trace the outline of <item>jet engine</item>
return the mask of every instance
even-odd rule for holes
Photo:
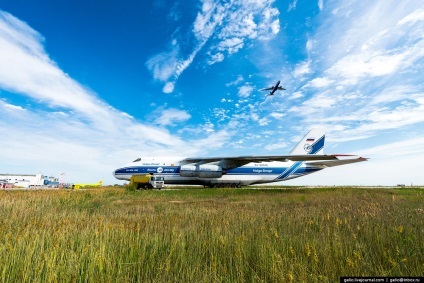
[[[200,166],[192,165],[185,165],[181,166],[180,172],[180,176],[184,177],[188,177],[209,178],[218,178],[222,177],[223,174],[222,167],[217,165],[210,165],[206,164],[204,165],[198,165]]]
[[[180,176],[185,177],[197,177],[198,175],[198,167],[194,165],[182,165],[180,169]]]

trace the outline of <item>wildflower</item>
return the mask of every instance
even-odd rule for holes
[[[292,246],[290,246],[289,249],[290,256],[294,256],[294,250]]]
[[[276,229],[274,229],[274,237],[277,238],[279,237],[278,233]]]
[[[355,251],[354,252],[354,257],[359,260],[361,259],[361,256],[359,252]]]
[[[347,267],[352,268],[354,267],[354,263],[349,257],[346,259],[346,263]]]
[[[310,257],[311,253],[310,247],[308,243],[307,243],[305,247],[305,250],[307,257]]]
[[[313,259],[315,264],[316,262],[316,265],[319,261],[319,260],[315,247],[314,250],[314,254]]]
[[[390,256],[388,259],[389,264],[393,267],[391,268],[393,268],[397,266],[397,264]]]
[[[219,239],[221,244],[221,245],[225,247],[226,243],[224,237],[221,235]]]
[[[292,273],[290,271],[287,275],[287,282],[293,282],[293,280],[294,278]]]

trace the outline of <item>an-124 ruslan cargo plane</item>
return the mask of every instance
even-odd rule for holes
[[[238,187],[242,185],[246,185],[279,182],[307,175],[321,170],[325,168],[359,162],[366,161],[368,158],[358,157],[353,155],[339,154],[324,155],[325,132],[318,129],[312,129],[294,148],[289,155],[261,156],[217,157],[193,158],[174,158],[166,157],[160,158],[152,157],[138,158],[128,165],[113,171],[115,178],[122,180],[130,180],[132,175],[151,174],[164,177],[166,184],[176,184],[199,185],[214,187]]]

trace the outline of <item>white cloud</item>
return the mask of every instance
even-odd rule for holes
[[[225,12],[222,6],[217,4],[212,0],[203,0],[202,10],[198,13],[195,21],[193,25],[193,31],[198,40],[202,42],[208,40],[213,33],[216,25],[220,24],[223,18]]]
[[[395,54],[391,54],[388,52],[383,53],[380,51],[373,54],[362,53],[344,57],[330,68],[327,73],[335,77],[340,77],[343,81],[344,84],[356,84],[361,79],[367,77],[372,77],[388,75],[397,71],[401,68],[404,68],[409,66],[407,58],[412,55],[410,50],[405,50],[407,51]],[[423,52],[420,52],[416,55],[422,56]]]
[[[424,103],[419,100],[424,97],[424,93],[420,93],[416,88],[406,85],[396,85],[396,86],[385,89],[384,90],[374,94],[372,99],[370,100],[370,104],[372,105],[385,104],[394,102],[398,101],[413,100],[420,104],[424,104]]]
[[[196,146],[199,148],[217,149],[222,147],[232,138],[233,134],[230,132],[223,130],[220,131],[212,132],[207,138],[198,140],[196,142]]]
[[[406,16],[400,20],[399,19],[398,25],[411,24],[413,24],[420,21],[424,21],[424,9],[419,9]]]
[[[269,119],[265,117],[258,120],[260,126],[264,126],[268,125],[270,121],[269,120]]]
[[[296,9],[297,1],[298,0],[294,0],[290,5],[289,3],[289,6],[287,10],[287,12],[289,12]]]
[[[313,38],[321,44],[315,46],[314,51],[320,53],[325,62],[331,65],[347,56],[353,56],[361,62],[372,62],[374,57],[395,55],[405,52],[408,46],[412,46],[422,40],[421,35],[422,22],[416,22],[422,10],[422,5],[419,0],[410,1],[408,5],[404,5],[398,1],[392,0],[385,1],[375,1],[371,3],[366,3],[359,1],[354,1],[341,3],[333,2],[328,4],[334,5],[328,10],[337,10],[337,13],[330,13],[325,16],[325,21]],[[413,29],[407,29],[397,23],[408,22],[411,18],[416,25]],[[345,68],[351,67],[346,64]],[[364,45],[368,48],[363,49]]]
[[[129,115],[114,108],[98,98],[95,93],[84,87],[65,73],[49,58],[42,45],[43,37],[24,22],[5,12],[0,12],[0,45],[2,49],[0,53],[0,89],[32,98],[28,107],[0,99],[0,111],[2,115],[0,126],[7,135],[6,139],[0,139],[0,147],[8,149],[0,152],[0,159],[8,161],[0,164],[0,171],[22,173],[35,173],[40,171],[45,174],[58,175],[65,171],[69,182],[93,182],[103,177],[106,184],[119,183],[111,174],[114,169],[140,155],[145,155],[144,149],[149,149],[149,155],[192,155],[200,152],[204,153],[205,144],[209,146],[208,141],[215,142],[211,148],[219,148],[231,135],[220,132],[209,135],[202,132],[199,136],[199,140],[193,139],[184,142],[179,136],[171,134],[164,128],[142,124]],[[191,116],[185,111],[171,108],[160,114],[156,122],[163,127],[187,121]],[[156,65],[150,61],[158,79],[166,79],[170,76],[166,65]],[[177,73],[185,67],[185,62],[178,62]]]
[[[382,159],[389,159],[410,156],[424,156],[424,137],[415,137],[401,141],[380,145],[366,149],[360,151],[361,155],[373,157],[377,156]]]
[[[309,117],[314,117],[311,119],[316,120],[317,115],[322,115],[323,112],[328,111],[333,111],[333,110],[339,101],[337,97],[333,97],[330,92],[320,92],[315,95],[301,104],[291,107],[288,111],[296,114],[300,116]]]
[[[309,82],[309,86],[316,88],[321,88],[326,87],[334,83],[335,82],[327,78],[323,77],[324,78],[320,77],[322,78],[316,78],[312,80]]]
[[[239,75],[236,80],[230,82],[226,84],[227,87],[235,85],[237,85],[242,82],[244,81],[244,79],[242,75]]]
[[[307,51],[309,52],[313,49],[314,43],[312,40],[308,40],[306,43],[306,47],[305,45]]]
[[[217,120],[217,122],[220,122],[225,120],[226,119],[231,118],[228,115],[229,110],[228,110],[221,108],[214,108],[213,111],[214,116]]]
[[[109,120],[111,124],[115,123],[109,119],[112,112],[118,113],[113,109],[108,109],[107,105],[96,97],[96,95],[73,80],[65,73],[58,68],[54,62],[49,59],[47,55],[43,52],[40,41],[43,37],[24,23],[11,15],[1,11],[0,18],[0,44],[2,47],[2,52],[0,52],[0,87],[11,92],[15,92],[23,94],[43,103],[47,103],[51,107],[65,107],[71,109],[83,117],[89,118],[93,123],[105,125]]]
[[[208,64],[212,65],[213,64],[220,62],[222,62],[224,59],[224,55],[221,53],[217,53],[213,55],[212,54],[208,62]]]
[[[210,57],[205,61],[210,65],[223,61],[227,55],[234,54],[244,47],[247,42],[254,40],[268,40],[274,37],[280,31],[279,17],[279,13],[278,9],[272,7],[275,0],[251,1],[236,0],[224,3],[220,1],[210,0],[203,0],[201,9],[198,13],[192,26],[192,30],[195,40],[189,43],[192,47],[192,51],[187,55],[182,53],[174,38],[169,51],[160,53],[151,57],[146,63],[146,67],[152,72],[154,78],[167,83],[172,82],[174,86],[179,77],[192,63],[198,52],[206,46],[206,54]],[[170,93],[174,89],[169,87],[164,87],[163,92]]]
[[[423,111],[424,91],[421,72],[424,56],[424,38],[422,34],[424,23],[422,4],[418,1],[411,1],[407,6],[393,0],[388,1],[375,1],[371,4],[359,1],[343,2],[326,2],[326,9],[322,11],[324,21],[315,34],[308,34],[307,46],[309,67],[313,68],[313,72],[304,71],[304,62],[296,66],[293,77],[307,79],[295,94],[305,98],[303,102],[288,109],[289,113],[302,117],[302,121],[308,125],[320,121],[327,128],[332,129],[332,133],[343,141],[373,137],[384,131],[397,131],[405,127],[419,127],[424,121],[418,113]]]
[[[318,0],[318,6],[320,11],[322,11],[324,7],[324,5],[323,0]]]
[[[179,52],[179,48],[173,48],[171,51],[158,54],[150,58],[146,63],[147,68],[152,72],[154,79],[162,81],[166,81],[175,74],[175,70],[178,63]]]
[[[297,99],[300,98],[304,97],[304,94],[300,91],[296,91],[298,92],[294,92],[289,98],[289,100]]]
[[[221,51],[227,51],[229,55],[237,52],[244,46],[244,40],[241,38],[227,38],[219,43],[216,48]],[[222,61],[223,60],[223,56],[221,52],[217,54],[221,54]]]
[[[287,142],[283,141],[278,141],[278,142],[266,145],[265,148],[266,150],[270,151],[274,151],[282,149],[286,149],[288,146]]]
[[[172,93],[174,90],[174,83],[172,82],[167,82],[163,88],[162,92],[163,91],[165,93]]]
[[[186,121],[191,118],[191,115],[189,114],[185,111],[172,108],[164,110],[163,110],[160,115],[155,121],[158,125],[164,126],[168,126],[170,125],[172,126]]]
[[[278,120],[280,120],[287,115],[284,113],[283,113],[274,112],[270,114],[270,116]]]
[[[195,57],[204,44],[206,42],[202,42],[196,46],[192,53],[185,57],[180,54],[180,48],[178,42],[174,39],[170,48],[170,51],[161,53],[156,55],[152,57],[146,62],[146,66],[153,74],[154,78],[161,81],[166,82],[163,88],[163,93],[172,93],[174,89],[175,84],[179,77],[184,71],[193,61]]]
[[[360,126],[356,128],[356,131],[366,133],[390,129],[398,129],[407,126],[422,123],[424,122],[424,117],[419,113],[424,113],[424,104],[416,107],[408,107],[400,106],[393,109],[382,108],[369,113],[367,117],[368,123]]]
[[[294,78],[298,78],[303,76],[312,72],[310,66],[311,62],[309,59],[308,61],[302,62],[296,65],[294,72],[293,71],[293,76]]]
[[[243,98],[249,97],[250,95],[253,91],[254,90],[253,87],[247,84],[244,85],[239,88],[238,95]]]
[[[25,111],[25,109],[20,106],[15,105],[6,103],[0,100],[0,104],[2,104],[3,109],[6,111]]]
[[[209,122],[208,122],[204,125],[203,125],[202,129],[205,133],[206,132],[210,133],[215,132],[214,126],[215,127],[213,123]]]

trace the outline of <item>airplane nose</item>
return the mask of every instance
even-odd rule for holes
[[[119,168],[115,170],[112,173],[112,174],[116,179],[120,180],[124,180],[125,178],[125,174],[123,174],[123,170],[124,171],[126,170],[123,168]]]

